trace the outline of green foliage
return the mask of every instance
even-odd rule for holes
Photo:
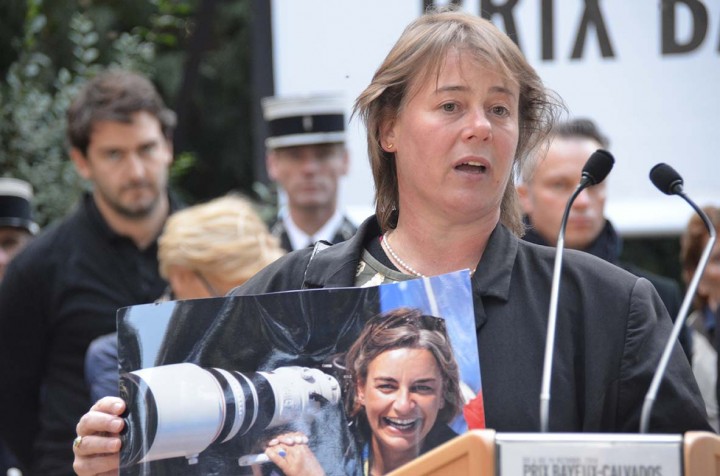
[[[48,23],[39,6],[41,1],[30,2],[26,19],[23,46],[18,59],[10,67],[4,82],[0,86],[0,168],[2,175],[24,179],[31,183],[35,190],[36,219],[42,226],[64,215],[78,197],[82,184],[67,156],[65,142],[66,110],[80,86],[103,67],[99,62],[98,35],[92,22],[82,13],[74,13],[69,20],[69,36],[72,46],[73,62],[67,67],[56,68],[51,59],[39,49],[38,39]],[[154,56],[153,45],[129,34],[122,34],[111,43],[112,65],[146,72]]]
[[[80,85],[102,68],[112,65],[145,73],[153,80],[169,106],[178,113],[178,125],[174,140],[176,159],[171,169],[171,185],[188,204],[218,196],[234,190],[269,201],[272,210],[274,194],[262,187],[254,185],[252,158],[249,19],[252,0],[229,0],[210,2],[194,0],[4,0],[0,4],[0,39],[6,39],[0,45],[0,112],[0,175],[20,177],[31,182],[35,188],[38,220],[44,225],[63,215],[76,200],[82,185],[69,161],[65,143],[65,110]]]

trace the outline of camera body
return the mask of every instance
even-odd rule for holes
[[[203,368],[191,363],[180,363],[137,370],[123,375],[122,384],[127,395],[128,407],[134,410],[126,416],[121,466],[176,457],[186,457],[191,464],[196,462],[199,455],[212,445],[225,443],[247,435],[252,431],[259,431],[303,420],[312,420],[315,414],[327,405],[338,405],[341,401],[341,389],[336,378],[318,369],[296,366],[281,367],[269,372],[244,372],[214,368]]]

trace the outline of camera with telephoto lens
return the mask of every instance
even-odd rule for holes
[[[199,454],[214,444],[222,444],[247,435],[251,431],[259,431],[310,418],[325,405],[337,405],[341,400],[341,389],[336,378],[318,369],[295,366],[280,367],[272,371],[244,372],[214,368],[205,368],[189,363],[181,363],[137,370],[123,375],[121,386],[130,412],[126,417],[126,424],[122,436],[121,466],[170,458],[185,457],[190,464],[197,463]]]

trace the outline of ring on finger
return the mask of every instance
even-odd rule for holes
[[[73,441],[73,449],[76,449],[81,445],[83,437],[78,435]]]

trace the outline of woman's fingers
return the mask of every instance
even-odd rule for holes
[[[119,453],[107,455],[80,456],[76,456],[72,467],[78,476],[117,475],[119,464]]]
[[[73,468],[79,476],[95,476],[116,475],[119,464],[119,452],[121,448],[119,433],[124,428],[124,421],[120,416],[125,410],[125,404],[121,399],[114,397],[105,397],[94,404],[89,412],[82,416],[76,427],[77,437],[72,444],[75,456]]]
[[[108,396],[109,397],[104,397],[96,402],[92,407],[91,410],[117,415],[120,415],[125,409],[125,402],[121,398]]]
[[[272,462],[281,469],[286,476],[317,476],[325,474],[314,454],[307,444],[309,440],[307,436],[299,432],[293,432],[280,435],[275,438],[268,443],[265,453]]]
[[[76,427],[77,435],[85,437],[93,434],[104,433],[118,434],[124,428],[124,420],[119,416],[123,412],[125,407],[123,401],[118,399],[120,402],[104,402],[101,406],[100,402],[96,403],[89,412],[82,416]]]
[[[121,439],[117,436],[90,435],[82,437],[80,444],[74,446],[74,452],[76,456],[89,456],[111,454],[118,453],[121,448]]]
[[[290,446],[294,445],[307,444],[309,440],[307,436],[300,432],[292,432],[290,433],[282,434],[271,440],[267,444],[268,447],[278,446],[276,445],[282,444]]]

